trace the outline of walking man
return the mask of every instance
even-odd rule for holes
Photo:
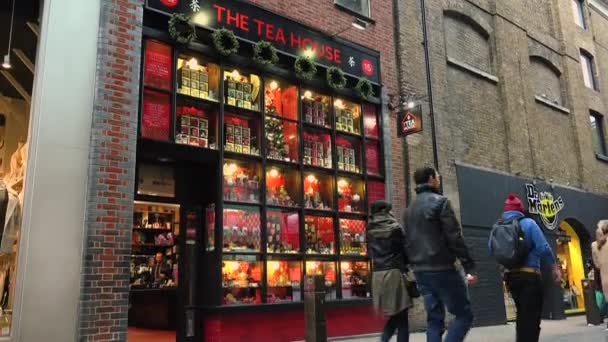
[[[515,194],[511,193],[506,199],[501,222],[517,220],[525,242],[529,250],[528,254],[523,258],[524,262],[520,266],[509,269],[505,274],[505,279],[512,297],[516,305],[517,312],[516,329],[517,342],[538,342],[540,333],[540,327],[543,304],[543,289],[540,268],[542,258],[553,266],[553,277],[556,282],[560,281],[561,273],[552,251],[541,229],[533,219],[524,217],[524,206],[522,202]],[[493,253],[492,248],[490,243],[490,253]]]
[[[478,281],[474,270],[475,264],[469,253],[463,237],[461,228],[449,200],[439,193],[440,181],[438,173],[431,167],[416,169],[414,176],[417,196],[404,215],[406,253],[415,274],[417,282],[423,296],[427,317],[427,342],[440,342],[445,329],[445,308],[456,317],[448,329],[445,342],[462,342],[470,329],[473,321],[473,315],[464,279],[454,265],[458,259],[465,270],[467,282],[472,285]]]

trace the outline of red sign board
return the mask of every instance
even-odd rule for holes
[[[160,88],[160,89],[171,90],[172,51],[170,46],[154,40],[146,40],[145,52],[144,75],[144,85]]]
[[[398,113],[397,122],[398,125],[397,130],[398,136],[402,137],[405,136],[422,131],[422,106],[417,106],[417,107]]]
[[[142,114],[141,132],[143,137],[152,139],[168,141],[170,133],[170,98],[168,94],[158,92],[146,89],[144,92],[144,96]]]

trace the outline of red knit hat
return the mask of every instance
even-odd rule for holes
[[[513,193],[509,193],[507,198],[505,202],[504,211],[515,211],[524,212],[525,209],[523,204],[521,200]]]

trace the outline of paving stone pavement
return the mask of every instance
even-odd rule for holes
[[[541,342],[568,342],[572,341],[581,342],[608,342],[608,332],[605,331],[605,325],[599,326],[587,327],[585,316],[579,316],[575,317],[571,317],[566,320],[552,321],[542,321]],[[506,325],[476,328],[472,329],[464,342],[515,342],[515,324]],[[353,339],[345,339],[340,341],[359,342],[375,342],[379,341],[379,336],[369,336],[369,337]],[[421,333],[410,334],[410,342],[426,342],[425,334]],[[395,341],[394,337],[391,341]]]

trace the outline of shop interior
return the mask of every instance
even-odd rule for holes
[[[562,221],[558,229],[558,234],[556,240],[557,245],[556,256],[561,269],[562,277],[560,284],[563,296],[563,302],[566,314],[573,314],[580,313],[585,311],[585,306],[583,294],[582,280],[586,278],[586,274],[584,266],[582,244],[581,239],[573,227],[566,221]]]
[[[11,335],[12,313],[15,291],[16,268],[19,251],[19,240],[22,233],[22,211],[24,196],[24,180],[28,150],[28,135],[38,39],[40,32],[40,14],[43,1],[35,0],[9,0],[0,3],[0,75],[0,244],[0,337]]]

